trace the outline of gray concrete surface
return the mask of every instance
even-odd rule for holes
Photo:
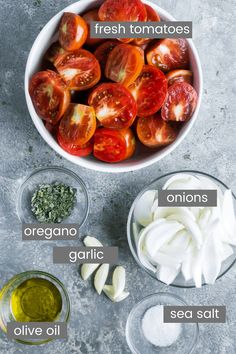
[[[235,47],[235,5],[233,1],[209,0],[159,0],[158,4],[174,15],[177,19],[192,20],[194,24],[194,41],[199,51],[204,73],[204,95],[199,117],[193,129],[181,145],[170,155],[163,160],[146,169],[133,173],[113,175],[93,172],[76,166],[62,159],[48,147],[39,135],[32,122],[25,103],[23,82],[26,59],[32,44],[38,32],[54,14],[71,2],[71,0],[20,0],[0,0],[0,123],[1,130],[0,147],[1,160],[0,167],[0,281],[21,269],[42,269],[57,275],[68,288],[72,305],[72,313],[69,325],[69,341],[56,341],[41,347],[28,347],[8,341],[5,335],[0,334],[0,354],[74,354],[78,353],[115,354],[129,353],[125,338],[125,325],[128,314],[134,304],[146,295],[159,291],[173,292],[182,296],[191,305],[227,305],[227,324],[216,325],[212,324],[201,325],[199,340],[195,354],[236,354],[236,266],[213,286],[206,286],[201,289],[179,289],[167,287],[156,282],[137,266],[130,253],[126,239],[126,220],[128,211],[132,201],[140,190],[153,179],[167,172],[184,169],[193,169],[208,172],[222,180],[236,192],[235,160],[236,142],[235,117],[236,112],[235,87],[236,58]],[[106,245],[119,245],[121,258],[120,263],[127,268],[127,287],[131,294],[127,300],[118,304],[113,304],[104,296],[98,296],[90,282],[82,282],[77,267],[52,265],[52,243],[22,243],[21,238],[21,226],[15,213],[16,192],[26,174],[37,166],[55,165],[64,166],[78,173],[85,181],[91,197],[91,207],[89,217],[81,235],[88,233],[100,237]]]

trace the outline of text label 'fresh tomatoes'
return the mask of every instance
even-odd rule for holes
[[[162,119],[160,113],[156,113],[156,114],[149,117],[139,118],[137,122],[137,133],[138,137],[142,144],[150,148],[157,148],[162,147],[171,143],[176,139],[177,135],[177,131],[174,129],[166,122]]]
[[[146,117],[155,113],[160,109],[166,97],[167,91],[167,81],[165,76],[162,71],[152,66],[145,65],[141,73],[135,81],[130,87],[129,85],[129,91],[131,92],[137,103],[138,111],[138,116]]]
[[[119,44],[111,51],[108,57],[105,70],[105,74],[107,78],[111,80],[124,85],[124,86],[128,86],[133,83],[140,73],[143,67],[144,63],[144,56],[143,51],[141,48],[127,44]]]
[[[107,162],[113,163],[122,161],[132,156],[135,150],[135,139],[131,129],[124,129],[118,130],[103,128],[99,128],[96,132],[94,138],[94,156],[98,159]]]
[[[65,12],[67,13],[64,13],[60,23],[59,30],[59,41],[62,47],[67,51],[73,51],[78,49],[82,47],[82,46],[85,42],[87,38],[88,32],[88,28],[86,23],[84,19],[78,15],[73,13]]]
[[[127,89],[123,86],[119,84],[115,83],[104,83],[95,88],[95,90],[89,95],[89,105],[93,106],[96,112],[96,116],[99,121],[104,127],[116,129],[120,129],[130,127],[134,121],[137,113],[137,106],[135,101],[133,97]]]
[[[56,73],[52,71],[48,70],[39,72],[33,75],[30,81],[29,88],[29,92],[36,111],[41,118],[46,121],[52,124],[56,124],[60,119],[66,110],[69,105],[70,101],[70,94],[65,83],[61,77]]]
[[[162,107],[161,114],[163,119],[167,121],[173,121],[182,122],[186,121],[190,119],[196,107],[198,97],[197,93],[193,87],[189,84],[185,82],[180,83],[176,83],[169,87],[167,96],[165,101]]]
[[[64,79],[68,86],[70,90],[80,91],[82,90],[86,90],[92,87],[97,84],[100,79],[101,75],[100,65],[94,55],[88,51],[83,49],[80,49],[71,53],[67,53],[59,58],[54,64],[62,78]]]
[[[87,143],[93,136],[96,129],[96,121],[95,112],[93,108],[91,107],[79,104],[71,104],[62,119],[59,126],[59,131],[61,136],[66,143],[70,143],[76,145],[82,145]]]
[[[186,39],[163,39],[158,41],[148,50],[147,55],[147,61],[149,65],[153,65],[166,72],[171,70],[178,69],[186,69],[189,64],[189,60],[188,45]]]

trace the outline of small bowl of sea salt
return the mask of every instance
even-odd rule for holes
[[[198,323],[170,323],[164,322],[164,306],[185,306],[187,305],[184,300],[174,294],[166,293],[157,293],[148,296],[143,299],[134,306],[129,315],[126,325],[126,338],[130,349],[133,354],[188,354],[192,353],[196,345],[198,337]]]

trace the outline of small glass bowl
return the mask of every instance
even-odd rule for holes
[[[162,176],[153,181],[140,192],[134,201],[132,205],[128,216],[127,227],[127,233],[128,243],[132,254],[139,266],[155,279],[161,282],[157,277],[155,273],[148,269],[144,267],[140,261],[137,253],[137,249],[134,235],[133,231],[134,217],[133,213],[136,205],[139,200],[144,193],[149,190],[161,190],[164,185],[168,179],[177,174],[182,174],[186,173],[192,174],[196,176],[200,176],[207,177],[220,187],[223,192],[229,188],[222,182],[216,178],[206,173],[201,172],[192,170],[185,170],[181,171],[176,171]],[[233,246],[234,253],[223,262],[221,268],[219,275],[217,279],[221,278],[224,274],[228,272],[234,264],[236,260],[236,248]],[[186,281],[181,272],[176,278],[170,285],[171,286],[183,288],[194,288],[195,284],[193,280]],[[233,194],[234,206],[236,210],[236,199]],[[206,285],[203,280],[202,281],[202,285]]]
[[[172,345],[165,347],[160,347],[152,345],[145,337],[142,330],[142,320],[146,311],[150,308],[154,306],[160,305],[167,306],[167,305],[174,306],[185,306],[187,305],[184,300],[177,296],[173,294],[167,293],[155,293],[144,298],[134,306],[129,315],[127,320],[126,327],[126,338],[128,345],[130,349],[133,354],[142,354],[146,353],[151,354],[188,354],[192,352],[196,345],[198,337],[199,332],[198,323],[181,323],[181,332],[177,340]]]
[[[0,328],[7,334],[7,323],[10,322],[15,321],[11,311],[11,297],[14,290],[21,284],[25,281],[34,278],[38,278],[45,279],[51,282],[57,288],[60,293],[62,300],[62,308],[60,313],[56,321],[59,322],[68,322],[70,315],[70,302],[69,297],[67,291],[61,281],[54,276],[48,273],[41,271],[32,270],[20,273],[12,277],[3,287],[0,291]],[[34,340],[31,341],[27,340],[16,340],[16,341],[24,344],[37,345],[49,342],[54,339],[49,339],[45,340],[40,340],[42,341]]]
[[[39,168],[35,170],[27,176],[25,180],[22,184],[20,188],[18,193],[17,204],[17,213],[19,218],[22,223],[38,223],[37,219],[36,219],[31,210],[31,199],[35,190],[37,189],[39,185],[45,184],[49,184],[57,182],[63,183],[77,190],[76,199],[76,203],[72,211],[71,215],[61,222],[70,223],[78,223],[80,227],[83,225],[86,220],[88,214],[89,208],[89,202],[87,189],[82,179],[73,172],[67,169],[60,167],[53,166],[49,167]]]

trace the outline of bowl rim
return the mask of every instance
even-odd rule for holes
[[[149,166],[160,160],[172,152],[184,139],[190,131],[198,116],[199,111],[202,99],[203,85],[203,78],[201,62],[195,45],[192,39],[186,39],[196,62],[196,70],[199,81],[199,90],[197,106],[191,118],[181,130],[181,132],[173,143],[163,148],[160,154],[157,153],[161,150],[158,150],[151,155],[144,157],[143,161],[138,161],[132,162],[132,160],[128,160],[117,164],[111,164],[96,160],[92,160],[71,155],[61,148],[52,136],[48,132],[41,122],[42,121],[37,114],[34,108],[28,91],[29,81],[29,72],[32,59],[37,51],[38,43],[41,38],[54,23],[60,14],[71,9],[71,7],[78,5],[78,6],[88,4],[94,5],[100,1],[80,0],[69,5],[54,15],[46,24],[37,36],[30,50],[26,65],[24,79],[24,88],[26,101],[29,114],[38,132],[48,145],[56,152],[66,159],[75,164],[95,171],[113,173],[119,173],[135,171]],[[155,10],[170,20],[175,20],[175,18],[165,10],[160,7],[153,2],[148,0],[143,0],[144,3],[154,7]]]
[[[151,298],[165,297],[169,297],[176,300],[184,306],[188,305],[183,298],[178,295],[175,294],[170,292],[155,292],[157,293],[153,293],[146,296],[140,300],[134,305],[129,313],[126,323],[125,331],[126,339],[128,345],[130,349],[133,354],[140,354],[134,348],[129,335],[129,329],[131,322],[131,317],[138,307],[144,302]],[[188,352],[182,354],[191,354],[195,348],[198,341],[199,335],[199,325],[197,322],[193,322],[194,328],[195,328],[194,332],[194,336],[191,343],[191,347],[190,347]]]
[[[208,173],[200,171],[194,170],[177,170],[172,172],[169,172],[153,180],[142,189],[138,194],[134,200],[130,208],[127,220],[126,229],[129,248],[133,257],[138,265],[142,269],[154,279],[159,282],[167,286],[184,289],[197,288],[193,285],[186,285],[172,284],[172,283],[168,285],[157,278],[155,274],[148,269],[144,267],[140,261],[134,248],[132,244],[131,235],[130,228],[131,230],[131,222],[133,214],[134,209],[137,202],[143,193],[147,190],[149,186],[163,178],[176,174],[186,173],[199,174],[204,176],[209,177],[227,189],[231,189],[227,185],[217,178]],[[216,281],[222,277],[233,267],[236,262],[236,255],[235,258],[232,262],[216,279]],[[232,196],[236,202],[236,196],[232,191]],[[204,282],[201,286],[208,286],[211,285]]]
[[[90,201],[89,197],[88,190],[84,181],[74,172],[66,168],[59,166],[46,166],[42,167],[39,167],[28,173],[21,184],[17,191],[16,206],[17,215],[21,223],[25,223],[25,221],[22,216],[22,205],[21,201],[24,190],[28,183],[31,178],[38,174],[43,173],[41,172],[54,171],[61,172],[75,179],[82,189],[85,199],[85,212],[83,216],[82,220],[79,224],[80,229],[83,225],[84,225],[87,219],[89,212],[90,205]],[[35,222],[37,223],[36,219]]]

